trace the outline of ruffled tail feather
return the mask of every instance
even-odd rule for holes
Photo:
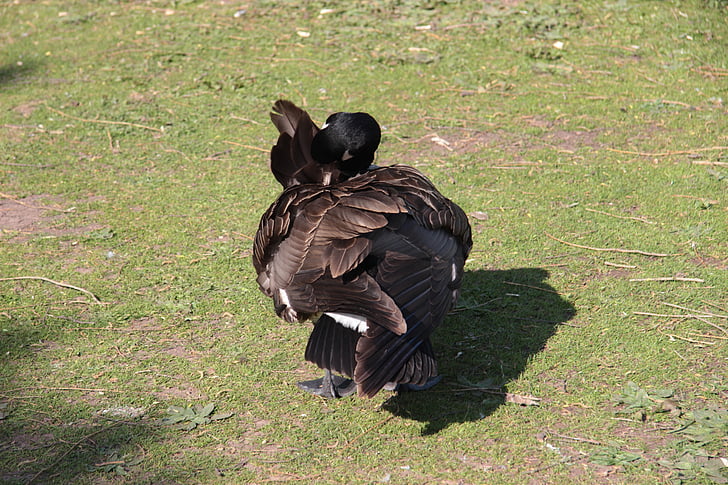
[[[324,176],[321,166],[311,157],[311,146],[313,138],[319,130],[306,111],[299,108],[290,101],[278,100],[274,105],[270,116],[273,123],[280,133],[277,143],[271,150],[270,169],[277,180],[285,188],[295,185],[311,183],[322,183]]]

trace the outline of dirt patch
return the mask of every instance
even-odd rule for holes
[[[74,212],[69,203],[61,198],[45,194],[33,195],[20,199],[0,193],[0,234],[11,234],[9,242],[23,242],[33,235],[39,234],[57,237],[68,235],[82,234],[104,228],[98,224],[93,224],[81,227],[63,227],[60,221],[64,218],[64,214]]]
[[[38,434],[27,433],[25,434],[19,434],[12,437],[12,445],[17,448],[23,450],[32,450],[43,449],[56,442],[56,438],[52,433]]]
[[[195,361],[199,360],[201,353],[193,350],[187,349],[184,344],[180,343],[162,350],[162,352],[171,356],[188,360]]]
[[[512,146],[514,141],[510,139],[506,133],[499,131],[492,132],[488,131],[476,132],[471,133],[467,136],[455,137],[455,132],[449,133],[445,136],[450,142],[453,149],[460,153],[474,153],[486,148],[496,147],[500,148]]]
[[[44,204],[47,204],[48,196],[40,195],[35,195],[20,199],[15,199],[7,197],[0,199],[0,230],[4,231],[23,232],[31,232],[38,229],[44,223],[48,223],[52,221],[53,217],[46,217],[47,210]]]
[[[468,154],[477,153],[487,149],[497,149],[517,160],[522,160],[530,151],[549,149],[564,153],[573,153],[586,148],[594,150],[603,148],[603,144],[598,141],[601,130],[577,130],[551,129],[540,135],[514,134],[500,130],[486,131],[467,130],[447,127],[428,134],[411,143],[416,144],[420,152],[408,150],[402,163],[407,163],[407,159],[416,159],[426,152],[429,155],[445,156],[449,154]],[[549,128],[549,126],[536,124],[537,127]],[[532,119],[532,124],[538,122]]]
[[[42,106],[44,102],[39,100],[27,101],[29,102],[22,103],[12,108],[12,111],[20,115],[25,118],[30,117],[38,108]]]
[[[163,326],[159,325],[155,318],[149,317],[144,317],[138,319],[132,320],[128,327],[130,331],[148,332],[157,331],[163,330]]]
[[[620,280],[625,279],[631,276],[634,273],[625,269],[612,269],[614,270],[602,271],[598,272],[592,275],[587,281],[596,281],[606,279],[616,280]]]
[[[261,443],[261,437],[264,434],[256,431],[251,433],[246,433],[246,437],[241,440],[229,440],[217,447],[216,451],[222,455],[229,458],[232,463],[237,463],[227,471],[234,471],[244,468],[255,473],[260,476],[267,476],[275,473],[275,464],[271,469],[271,463],[275,463],[279,456],[287,451],[278,444],[270,443]]]
[[[193,401],[206,400],[208,397],[191,384],[184,388],[176,387],[168,387],[151,393],[155,398],[163,402],[179,400]]]
[[[151,93],[140,93],[135,91],[128,94],[127,100],[129,104],[147,104],[153,102],[156,98],[157,92]]]
[[[48,340],[40,340],[36,343],[32,343],[30,347],[34,352],[58,351],[64,347],[56,342]]]
[[[720,259],[715,257],[707,256],[701,256],[694,258],[690,259],[689,261],[697,266],[702,267],[713,267],[719,269],[724,270],[728,269],[728,259]]]
[[[603,145],[596,140],[600,133],[597,130],[587,131],[554,130],[545,134],[542,138],[544,143],[555,148],[560,151],[573,152],[584,147],[599,148]]]

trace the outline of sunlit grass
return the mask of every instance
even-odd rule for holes
[[[725,414],[728,291],[726,54],[728,31],[724,2],[589,2],[573,5],[545,2],[413,2],[406,0],[329,5],[322,2],[257,2],[247,5],[202,2],[62,3],[17,2],[0,5],[0,97],[0,352],[0,481],[10,483],[236,483],[297,480],[306,483],[653,483],[662,481],[709,483],[718,457],[726,457],[725,439],[697,443],[674,431],[705,409]],[[281,323],[257,287],[249,253],[260,216],[280,190],[267,169],[267,153],[277,135],[267,113],[280,96],[304,106],[318,123],[338,110],[366,110],[385,127],[377,164],[405,163],[417,166],[470,215],[475,239],[460,305],[434,337],[444,381],[428,393],[326,402],[300,393],[293,383],[319,373],[302,359],[310,326]],[[170,409],[210,405],[229,416],[183,431],[161,423]],[[680,410],[662,409],[659,399],[629,415],[616,400],[631,382],[653,397],[668,389]]]

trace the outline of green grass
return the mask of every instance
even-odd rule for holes
[[[339,6],[325,2],[6,2],[0,6],[0,318],[0,478],[3,483],[259,483],[283,480],[310,483],[711,483],[728,477],[718,458],[727,459],[728,195],[728,27],[725,1],[424,2],[380,0]],[[277,138],[267,112],[280,96],[304,106],[319,123],[336,110],[365,110],[385,127],[378,164],[407,163],[418,167],[471,216],[475,246],[467,267],[462,301],[434,338],[444,382],[427,393],[326,402],[300,393],[293,383],[319,374],[302,356],[310,326],[279,322],[256,283],[249,252],[259,217],[280,190],[267,169],[266,152]],[[185,431],[163,423],[171,406],[199,409],[211,402],[222,417]],[[512,403],[530,397],[541,399],[537,407]],[[24,276],[42,277],[77,287],[65,287]]]

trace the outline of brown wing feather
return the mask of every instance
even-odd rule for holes
[[[371,397],[388,382],[422,384],[437,374],[437,368],[431,353],[422,354],[423,347],[428,348],[430,335],[438,327],[453,304],[460,278],[452,278],[453,263],[461,272],[464,258],[459,241],[446,231],[423,228],[411,219],[407,219],[398,229],[387,237],[380,237],[379,241],[386,249],[385,255],[378,264],[376,274],[379,285],[396,303],[407,323],[407,333],[397,336],[373,326],[358,343],[355,379],[359,386],[359,394]],[[379,250],[375,246],[373,254]]]
[[[292,102],[285,100],[279,100],[274,103],[272,111],[270,115],[271,120],[281,134],[287,134],[292,138],[296,132],[301,119],[309,116],[306,112],[298,107]]]
[[[353,378],[354,374],[356,345],[360,337],[359,333],[341,325],[324,313],[316,322],[307,344],[305,355],[306,360],[310,361],[322,368]]]
[[[361,264],[369,253],[371,249],[371,240],[367,238],[354,238],[343,240],[333,240],[329,246],[325,249],[323,255],[324,259],[328,261],[330,274],[333,278],[337,278],[352,270]]]
[[[279,100],[274,105],[270,116],[272,121],[280,133],[277,143],[271,148],[270,168],[274,176],[284,188],[300,184],[323,183],[326,173],[331,172],[331,167],[326,167],[315,162],[310,151],[312,141],[319,129],[311,119],[308,113],[286,100]]]
[[[371,249],[371,240],[365,237],[387,224],[387,218],[383,215],[360,209],[347,205],[357,197],[348,194],[339,187],[335,190],[310,186],[295,186],[282,194],[263,216],[254,242],[253,263],[259,275],[258,280],[264,293],[270,296],[282,289],[286,291],[293,307],[303,315],[327,311],[350,313],[369,317],[396,334],[405,333],[406,325],[396,305],[370,276],[364,273],[354,277],[344,277],[364,261]],[[401,209],[391,202],[388,211],[395,212]]]

